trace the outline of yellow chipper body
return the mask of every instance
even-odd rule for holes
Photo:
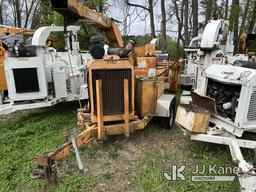
[[[124,48],[123,40],[121,34],[113,20],[102,14],[81,5],[77,1],[73,0],[60,1],[56,0],[50,0],[54,9],[64,15],[65,21],[69,22],[81,19],[87,23],[103,31],[110,46],[108,49],[108,55],[103,56],[105,52],[102,43],[102,37],[91,38],[92,47],[90,52],[94,58],[87,64],[88,76],[87,74],[89,100],[90,104],[88,109],[79,109],[77,115],[77,124],[83,127],[82,132],[77,135],[71,134],[71,141],[67,142],[55,151],[45,154],[37,156],[37,169],[30,175],[34,179],[42,178],[46,179],[48,183],[55,183],[57,174],[56,161],[63,159],[74,150],[76,154],[78,165],[82,165],[78,157],[78,147],[89,142],[93,139],[104,140],[107,135],[114,135],[123,134],[127,137],[136,130],[144,129],[154,116],[159,116],[171,121],[171,124],[167,122],[169,128],[172,124],[174,119],[175,99],[175,95],[164,95],[163,83],[159,82],[156,78],[149,79],[148,77],[137,79],[138,86],[135,86],[135,80],[139,74],[136,70],[136,56],[133,55],[133,49],[134,43],[131,39]],[[135,113],[135,106],[140,110]]]

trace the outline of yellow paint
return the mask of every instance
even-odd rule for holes
[[[7,90],[7,84],[5,75],[4,66],[4,60],[6,55],[6,51],[5,50],[2,46],[2,44],[0,41],[0,88],[1,92],[3,90]]]

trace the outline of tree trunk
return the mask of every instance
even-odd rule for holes
[[[245,30],[245,24],[248,18],[247,19],[250,4],[251,0],[247,0],[246,3],[243,14],[242,21],[240,29],[240,34],[242,34]]]
[[[166,15],[165,4],[165,0],[161,0],[161,19],[162,17],[160,29],[161,33],[159,44],[161,51],[163,51],[163,52],[167,50],[166,37],[167,39],[166,28]]]
[[[166,41],[166,15],[165,4],[165,0],[161,0],[161,13],[162,17],[161,26],[161,32],[163,36],[164,41]]]
[[[138,4],[132,3],[129,2],[129,0],[125,0],[126,5],[140,8],[145,10],[149,12],[150,18],[150,24],[151,32],[151,36],[154,37],[156,36],[155,33],[154,15],[154,11],[153,0],[148,0],[148,7]]]
[[[249,33],[253,33],[254,31],[253,30],[255,25],[256,19],[255,21],[256,15],[256,1],[254,1],[253,5],[253,9],[251,10],[253,10],[249,21],[248,32]]]
[[[207,5],[205,15],[205,26],[211,18],[213,6],[213,0],[208,0],[207,3]]]
[[[198,36],[198,0],[192,0],[192,9],[193,25],[192,36],[194,37]]]
[[[4,0],[1,0],[0,3],[0,24],[3,24],[4,20],[3,22],[3,8],[4,10],[3,6]]]
[[[172,0],[172,1],[174,5],[174,10],[176,17],[178,25],[178,29],[177,42],[177,48],[178,58],[180,55],[180,42],[182,38],[181,31],[182,31],[183,21],[183,7],[184,3],[183,2],[181,6],[181,10],[179,13],[179,8],[176,0]]]
[[[227,20],[228,18],[228,9],[229,5],[227,4],[229,4],[229,0],[226,0],[225,5],[225,12],[224,19]]]
[[[20,0],[10,0],[9,3],[10,6],[12,10],[12,13],[11,13],[13,17],[14,26],[19,27],[21,27],[22,22],[21,19],[22,21],[21,13],[21,9],[22,9],[20,5]]]
[[[21,12],[20,1],[19,0],[15,0],[16,14],[17,25],[20,29],[22,27],[21,16]]]
[[[36,2],[36,0],[32,0],[30,3],[30,6],[29,3],[26,1],[28,0],[25,0],[25,17],[24,28],[27,28],[28,27],[28,23],[29,23],[31,17],[31,13],[34,7],[34,5]],[[35,7],[34,11],[37,11]]]
[[[188,0],[184,0],[184,44],[186,47],[189,43],[189,35],[188,22],[189,18],[188,17],[189,14],[187,13],[189,12],[188,7]]]
[[[229,21],[230,19],[230,30],[234,32],[234,52],[238,51],[237,50],[238,44],[238,40],[239,24],[239,13],[240,11],[239,0],[233,0],[232,3],[230,18]]]
[[[41,15],[42,11],[42,7],[44,2],[42,1],[38,1],[36,5],[35,6],[35,10],[32,15],[31,23],[31,27],[32,29],[35,28],[36,28],[36,27],[39,22],[40,18],[42,14]]]
[[[153,0],[148,0],[149,6],[150,21],[151,35],[152,37],[156,37],[155,31],[154,16],[153,4]]]
[[[180,39],[182,42],[183,47],[185,44],[184,33],[182,36],[182,30],[184,26],[184,10],[185,0],[182,0],[181,8],[180,15],[180,28],[179,26],[180,30]]]
[[[128,20],[127,22],[128,16],[127,18],[128,14],[128,8],[126,4],[123,4],[123,8],[124,18],[123,24],[124,22],[123,31],[123,36],[126,36],[128,33],[127,34],[128,30]]]

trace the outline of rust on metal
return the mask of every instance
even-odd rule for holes
[[[215,100],[211,98],[201,94],[193,91],[194,92],[191,92],[192,99],[193,105],[193,109],[194,111],[209,112],[211,114],[215,114],[216,112],[216,105]]]

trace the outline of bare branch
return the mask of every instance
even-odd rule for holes
[[[150,9],[149,8],[142,5],[129,2],[129,0],[125,0],[125,3],[129,6],[138,7],[148,11],[150,11]]]

